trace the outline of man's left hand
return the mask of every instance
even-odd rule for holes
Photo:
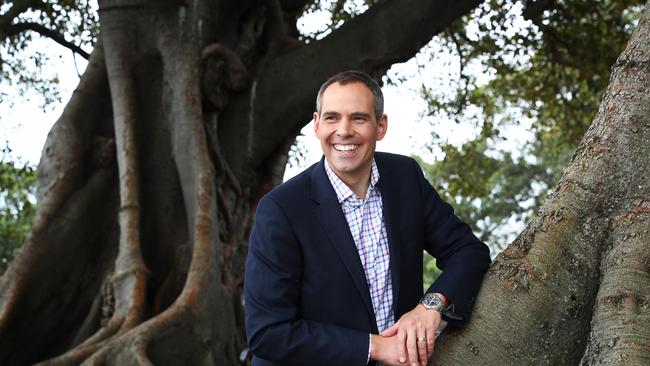
[[[412,362],[411,366],[418,366],[414,361],[419,361],[420,365],[426,365],[433,352],[437,331],[441,321],[441,313],[435,310],[428,310],[422,304],[418,304],[414,309],[404,315],[392,326],[382,332],[382,336],[389,336],[397,335],[398,339],[397,346],[397,355],[402,363],[408,358]]]

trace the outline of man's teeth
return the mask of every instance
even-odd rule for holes
[[[334,147],[336,150],[343,151],[351,151],[356,149],[359,145],[347,145],[335,144]]]

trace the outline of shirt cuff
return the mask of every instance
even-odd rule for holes
[[[444,310],[442,314],[451,319],[462,321],[462,316],[455,313],[455,307],[453,303],[452,303]]]
[[[369,334],[369,343],[367,359],[366,365],[367,364],[370,362],[370,357],[372,349],[372,334]]]

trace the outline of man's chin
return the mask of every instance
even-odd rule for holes
[[[340,163],[335,163],[331,165],[332,169],[338,174],[336,175],[349,175],[353,174],[359,170],[359,168],[358,164],[342,163],[338,162]]]
[[[349,167],[345,165],[337,164],[333,164],[332,167],[333,170],[338,173],[345,173],[343,174],[350,172],[352,169]]]

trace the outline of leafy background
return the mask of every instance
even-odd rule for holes
[[[489,0],[437,36],[414,57],[415,70],[406,71],[398,65],[390,70],[384,80],[384,84],[412,90],[414,97],[427,101],[420,117],[430,124],[431,138],[427,146],[434,156],[433,161],[417,156],[427,177],[445,199],[455,207],[457,215],[467,222],[495,255],[510,242],[553,189],[575,148],[594,117],[609,79],[610,68],[624,47],[642,11],[643,1],[635,0],[580,1],[576,0]],[[15,91],[19,97],[29,98],[30,93],[38,93],[41,108],[62,103],[56,73],[44,72],[57,65],[47,52],[29,52],[34,41],[44,38],[66,45],[80,59],[97,40],[96,1],[35,1],[31,10],[7,21],[13,3],[3,0],[0,4],[0,85]],[[36,167],[11,153],[8,141],[0,161],[0,274],[17,253],[28,232],[35,208]],[[374,4],[376,0],[316,0],[307,4],[298,25],[304,43],[319,39]],[[452,141],[443,132],[444,120],[473,130],[460,142]],[[439,272],[432,257],[426,256],[424,265],[427,270],[425,283],[430,283]],[[304,147],[298,143],[292,150],[292,162],[304,158]],[[0,90],[0,103],[7,105],[15,101]],[[28,27],[29,31],[12,34],[16,27]],[[513,134],[513,130],[527,132]]]

